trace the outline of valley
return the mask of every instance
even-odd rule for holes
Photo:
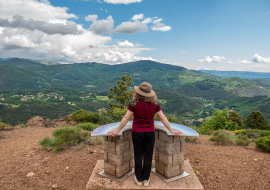
[[[138,85],[144,81],[148,81],[156,92],[160,103],[165,113],[182,118],[184,120],[198,126],[206,119],[211,116],[216,109],[223,109],[227,107],[230,111],[235,110],[245,117],[252,111],[259,110],[265,115],[267,119],[270,119],[270,100],[266,97],[270,96],[269,81],[262,79],[254,79],[250,80],[234,77],[224,78],[208,73],[192,70],[188,70],[183,67],[150,61],[140,61],[116,65],[110,65],[95,63],[86,63],[60,64],[56,62],[31,60],[16,58],[0,59],[0,117],[2,121],[14,125],[24,123],[33,116],[38,115],[45,118],[53,119],[57,119],[80,109],[84,109],[88,111],[97,111],[102,108],[109,108],[107,94],[110,88],[114,86],[123,74],[131,76],[133,81],[132,86]],[[130,86],[129,90],[133,90]]]

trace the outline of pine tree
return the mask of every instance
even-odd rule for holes
[[[113,118],[113,120],[119,120],[124,116],[127,111],[127,106],[131,103],[132,99],[132,95],[134,91],[134,90],[129,91],[128,88],[132,83],[133,82],[131,76],[128,77],[127,75],[122,75],[121,80],[121,81],[117,80],[118,86],[116,85],[112,88],[110,88],[110,92],[108,92],[108,97],[113,100],[109,101],[109,105],[111,109],[108,110],[107,113],[109,117]]]
[[[240,129],[243,127],[243,119],[242,121],[243,116],[241,116],[236,112],[238,111],[234,111],[230,113],[229,114],[228,120],[232,121],[233,123],[233,127],[235,130]]]
[[[264,115],[259,111],[254,111],[250,113],[250,114],[245,121],[245,125],[248,127],[252,128],[252,129],[269,130],[268,121],[266,120]]]

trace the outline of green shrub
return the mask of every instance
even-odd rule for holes
[[[185,140],[186,142],[190,142],[195,143],[197,141],[199,141],[200,142],[197,137],[187,137],[186,135]]]
[[[235,143],[235,138],[234,134],[229,131],[223,130],[219,130],[215,132],[212,137],[212,141],[216,142],[215,143],[215,144],[220,145],[234,145]]]
[[[250,141],[249,141],[247,136],[242,134],[243,135],[238,135],[235,140],[237,145],[242,146],[248,146],[250,143]]]
[[[266,137],[261,137],[256,140],[255,142],[257,147],[266,152],[269,152],[270,154],[270,136],[264,136]]]
[[[100,125],[95,124],[91,123],[78,123],[76,127],[79,128],[86,130],[92,131],[100,126]]]
[[[27,126],[25,124],[21,124],[20,127],[23,128],[27,128]]]
[[[251,131],[247,133],[247,136],[250,138],[257,138],[261,137],[270,136],[270,131],[266,130],[251,130]]]
[[[49,137],[45,137],[44,139],[40,140],[39,144],[43,146],[43,149],[46,149],[53,146],[53,139]]]
[[[88,122],[97,123],[99,121],[99,117],[101,117],[96,113],[94,113],[90,111],[86,111],[82,109],[80,110],[79,110],[75,112],[71,115],[71,119],[72,119],[79,122]]]
[[[103,144],[103,137],[102,136],[99,136],[95,137],[91,137],[89,144],[94,145],[99,145]]]
[[[207,131],[203,133],[206,135],[213,135],[214,131]]]
[[[90,137],[90,133],[86,131],[84,131],[79,128],[75,128],[67,126],[66,126],[55,129],[52,133],[55,139],[49,138],[51,137],[46,137],[39,142],[39,144],[43,146],[45,149],[49,147],[51,147],[53,152],[57,152],[60,150],[70,148],[68,147],[76,145],[80,143],[87,142]]]
[[[3,127],[7,127],[10,126],[2,122],[0,122],[0,131],[1,131],[5,128]]]
[[[228,110],[226,109],[221,110],[223,111],[218,110],[214,113],[213,114],[209,119],[202,123],[201,131],[203,135],[204,133],[205,135],[206,131],[215,131],[220,129],[231,130],[235,130],[235,127],[238,128],[238,125],[234,125],[233,121],[229,120],[228,119]]]
[[[235,134],[237,135],[240,134],[246,134],[247,133],[246,130],[235,130],[231,132]]]

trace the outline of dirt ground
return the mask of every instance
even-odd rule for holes
[[[46,136],[50,136],[54,128],[23,128],[15,127],[13,130],[0,132],[6,134],[0,140],[0,190],[13,189],[19,190],[21,189],[36,190],[51,189],[80,190],[85,188],[97,160],[103,159],[102,149],[102,145],[82,147],[79,151],[77,147],[55,153],[44,151],[38,144],[39,140]],[[189,159],[192,168],[197,170],[198,177],[205,189],[218,189],[253,190],[270,189],[270,154],[257,151],[255,151],[254,143],[247,147],[231,146],[217,146],[208,140],[210,136],[200,136],[201,144],[186,143],[185,159]]]

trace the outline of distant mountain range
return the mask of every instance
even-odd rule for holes
[[[232,77],[236,77],[246,79],[262,79],[269,80],[270,82],[270,73],[260,72],[256,72],[238,71],[225,71],[207,70],[199,70],[206,73],[208,73],[221,77],[227,78]]]
[[[237,77],[226,77],[215,76],[216,72],[189,70],[183,67],[155,62],[146,60],[116,65],[111,65],[96,63],[85,63],[63,64],[44,60],[42,61],[16,58],[0,59],[0,99],[6,99],[2,103],[2,111],[0,115],[7,122],[23,122],[39,110],[44,113],[44,117],[55,118],[57,114],[65,114],[81,108],[95,111],[103,106],[108,102],[103,102],[98,98],[90,101],[81,99],[80,93],[92,93],[98,96],[106,96],[110,88],[117,84],[123,74],[131,76],[133,81],[132,86],[136,86],[145,81],[149,82],[153,87],[157,94],[163,109],[165,112],[188,118],[208,117],[216,108],[223,109],[226,107],[236,110],[245,117],[253,110],[260,110],[270,119],[270,90],[270,81],[265,73],[239,72],[234,73],[243,73]],[[34,95],[42,92],[48,94],[48,91],[57,92],[66,99],[65,101],[56,99],[48,100],[45,98],[23,101],[16,96],[19,94],[30,94]],[[241,78],[247,73],[255,79],[245,79]],[[76,103],[75,108],[66,103],[71,101]],[[14,120],[15,116],[19,114],[23,117],[19,120]],[[35,110],[27,115],[23,114],[30,109]],[[9,104],[16,107],[10,108],[6,106]],[[55,109],[56,111],[52,113],[50,109]],[[29,109],[28,105],[33,107]]]
[[[116,65],[109,65],[97,63],[86,63],[60,64],[56,62],[31,60],[27,59],[13,58],[0,61],[0,90],[14,89],[18,90],[35,89],[62,87],[69,87],[77,89],[90,89],[96,92],[107,92],[111,87],[115,85],[117,80],[124,74],[132,77],[133,81],[133,85],[138,85],[146,80],[151,83],[154,89],[168,90],[191,97],[202,97],[207,99],[224,100],[231,100],[241,96],[251,97],[257,95],[265,95],[270,96],[270,81],[262,79],[247,80],[235,77],[227,78],[223,78],[207,73],[201,71],[189,70],[183,67],[155,62],[146,60]]]

